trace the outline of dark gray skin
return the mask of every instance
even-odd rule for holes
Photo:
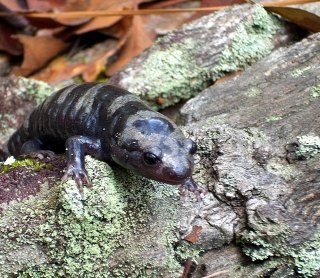
[[[84,180],[87,185],[92,185],[85,170],[84,159],[85,154],[89,154],[100,160],[108,162],[114,161],[123,167],[129,169],[142,176],[159,181],[171,184],[179,185],[190,191],[203,192],[192,178],[194,163],[193,155],[196,151],[196,144],[190,139],[186,138],[178,127],[166,117],[152,110],[147,106],[136,96],[121,88],[111,85],[95,83],[85,83],[80,85],[73,85],[65,88],[55,93],[48,98],[38,107],[33,111],[28,120],[12,135],[7,144],[7,153],[14,156],[47,150],[59,153],[64,151],[65,147],[68,158],[67,169],[63,179],[74,178],[78,185],[82,185]]]

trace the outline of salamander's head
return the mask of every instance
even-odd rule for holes
[[[122,166],[135,172],[140,175],[159,181],[171,184],[180,184],[189,190],[193,191],[197,190],[197,185],[191,178],[194,165],[194,160],[193,156],[197,149],[196,143],[190,139],[186,138],[183,134],[180,129],[162,115],[156,113],[156,116],[150,117],[141,115],[128,120],[125,127],[119,132],[111,151],[113,160]]]

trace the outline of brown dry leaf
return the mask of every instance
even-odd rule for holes
[[[90,0],[92,1],[84,0],[77,1],[67,0],[49,0],[52,4],[53,9],[55,12],[78,11],[93,11],[114,10],[131,9],[133,6],[133,0],[107,0],[109,1],[101,0]],[[89,21],[91,18],[74,18],[70,19],[66,18],[61,18],[57,17],[55,20],[65,25],[78,25]]]
[[[125,41],[125,36],[121,40],[109,39],[101,43],[99,43],[88,49],[76,52],[78,53],[71,57],[67,57],[68,55],[63,56],[55,59],[44,69],[37,73],[31,76],[35,79],[44,81],[51,84],[56,84],[64,80],[72,78],[76,76],[82,75],[84,80],[88,82],[96,80],[97,76],[103,71],[107,62],[108,58],[112,56],[123,45]]]
[[[41,12],[46,12],[51,10],[51,5],[50,1],[36,0],[27,0],[28,8],[29,10]]]
[[[312,32],[319,32],[320,30],[320,17],[308,11],[296,8],[288,7],[284,7],[268,6],[264,8],[271,12],[277,13],[278,14],[291,22],[295,23],[295,24]]]
[[[83,78],[86,82],[90,82],[96,80],[97,76],[105,69],[108,58],[115,54],[125,43],[127,39],[125,36],[118,40],[117,44],[108,51],[107,51],[92,63],[88,64],[82,74]]]
[[[89,22],[78,28],[74,33],[78,35],[91,31],[95,30],[109,27],[114,24],[120,20],[121,20],[122,16],[111,16],[107,17],[98,17],[94,18]]]
[[[22,65],[19,67],[15,67],[12,72],[17,75],[26,75],[30,74],[43,66],[50,60],[65,49],[69,45],[59,39],[53,37],[43,36],[34,37],[25,35],[16,35],[16,38],[23,44],[24,50],[24,57]]]
[[[193,243],[197,242],[201,233],[203,228],[200,226],[195,225],[195,226],[192,227],[192,230],[184,239],[189,242]]]
[[[110,76],[121,69],[124,66],[134,57],[141,53],[145,49],[152,45],[154,41],[150,37],[145,30],[143,22],[141,16],[133,16],[131,27],[128,32],[128,36],[127,41],[119,57],[115,63],[114,63],[108,68],[106,73]]]
[[[87,65],[83,63],[70,64],[70,62],[65,56],[62,56],[55,58],[46,68],[35,74],[30,77],[32,78],[46,82],[52,85],[56,84],[60,82],[81,74]]]

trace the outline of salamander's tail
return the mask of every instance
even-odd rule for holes
[[[3,152],[6,157],[13,156],[18,157],[16,156],[20,155],[21,148],[24,142],[25,142],[25,138],[23,138],[23,133],[21,129],[19,129],[13,133],[4,148]],[[1,158],[1,153],[0,156]]]
[[[4,150],[0,149],[0,162],[1,162],[5,161],[8,157],[9,156],[7,152]]]

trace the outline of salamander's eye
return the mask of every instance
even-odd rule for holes
[[[156,164],[159,160],[159,159],[155,154],[148,152],[147,152],[143,154],[143,158],[146,164],[151,165],[152,165]]]
[[[192,155],[196,153],[197,149],[197,144],[192,140],[188,138],[189,139],[185,139],[183,143],[184,148],[189,151],[190,154]]]

